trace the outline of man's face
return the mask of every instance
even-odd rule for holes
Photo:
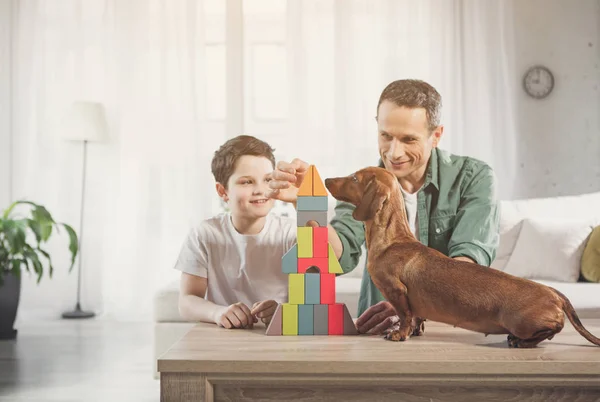
[[[386,169],[390,171],[399,179],[417,175],[423,175],[431,154],[432,148],[437,147],[443,131],[443,127],[439,126],[431,133],[429,127],[425,108],[409,108],[401,106],[389,101],[382,101],[378,111],[378,141],[380,156]],[[419,180],[420,177],[413,177]]]

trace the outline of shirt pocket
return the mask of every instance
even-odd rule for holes
[[[430,218],[430,246],[447,255],[448,251],[448,245],[453,232],[455,222],[456,218],[456,214],[445,215],[445,216]]]

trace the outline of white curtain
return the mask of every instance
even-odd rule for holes
[[[304,143],[310,138],[316,146],[303,152],[330,174],[347,174],[353,169],[377,162],[376,106],[381,91],[391,81],[404,78],[418,78],[429,82],[441,93],[444,103],[442,118],[446,133],[440,147],[450,151],[479,158],[491,164],[499,176],[501,197],[511,197],[516,153],[516,138],[514,102],[519,80],[515,73],[513,56],[512,1],[447,1],[434,0],[426,1],[396,0],[385,1],[350,0],[346,1],[319,1],[289,2],[288,22],[291,27],[293,70],[291,85],[293,121],[288,130]]]
[[[67,221],[78,229],[81,170],[81,146],[59,140],[55,126],[64,109],[74,100],[85,99],[103,102],[108,111],[110,142],[88,146],[88,176],[83,237],[83,306],[110,317],[145,320],[151,318],[153,292],[177,276],[172,267],[189,225],[220,211],[209,166],[212,154],[225,139],[225,123],[215,106],[227,90],[206,74],[216,64],[206,54],[220,54],[212,38],[207,38],[208,26],[226,24],[201,1],[133,0],[42,1],[24,0],[17,3],[14,40],[13,153],[13,197],[32,199],[46,205],[58,220]],[[323,176],[347,173],[377,161],[375,110],[380,91],[392,80],[409,77],[424,79],[436,87],[443,96],[446,136],[441,145],[448,150],[481,158],[492,164],[499,176],[502,196],[510,196],[514,162],[514,112],[511,108],[515,79],[512,69],[511,1],[487,1],[307,0],[288,2],[281,13],[267,13],[266,20],[278,19],[275,25],[246,22],[245,47],[284,27],[285,57],[276,59],[282,63],[284,85],[277,85],[264,99],[274,98],[285,118],[255,119],[251,113],[264,113],[265,105],[253,105],[262,98],[255,94],[261,71],[245,75],[245,116],[227,116],[227,119],[243,119],[245,132],[266,139],[277,149],[277,158],[299,157],[316,164]],[[55,315],[74,306],[77,275],[64,273],[67,256],[64,238],[58,238],[51,246],[57,266],[55,277],[36,286],[34,279],[24,281],[20,318],[32,316],[39,310]],[[282,11],[282,2],[246,0],[244,10],[274,7]],[[251,66],[251,57],[245,58],[245,68]],[[271,54],[268,47],[255,54]]]

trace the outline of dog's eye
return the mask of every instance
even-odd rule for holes
[[[357,179],[356,175],[352,175],[351,177],[353,181],[358,183],[358,177]]]

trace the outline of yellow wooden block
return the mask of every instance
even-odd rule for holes
[[[283,304],[283,316],[282,335],[298,335],[298,305],[287,304]]]
[[[325,186],[316,168],[317,167],[313,167],[313,191],[312,189],[313,196],[328,196],[328,194]]]
[[[289,300],[289,304],[297,305],[300,304],[304,304],[305,297],[304,296],[305,292],[304,275],[296,273],[294,274],[289,274],[288,281]]]
[[[312,196],[313,186],[313,165],[310,165],[310,166],[307,173],[304,178],[297,195],[300,196]]]
[[[335,253],[330,243],[328,246],[329,249],[328,254],[328,265],[329,273],[338,273],[342,275],[343,271],[339,262],[335,255]]]
[[[297,240],[298,258],[313,258],[313,234],[312,227],[297,227]]]

